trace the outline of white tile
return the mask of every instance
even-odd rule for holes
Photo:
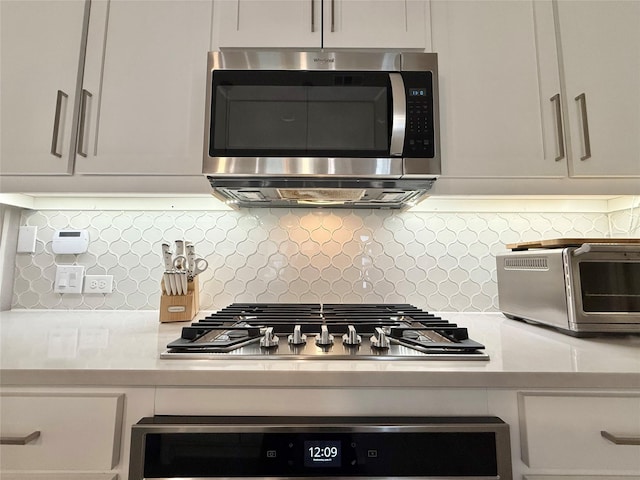
[[[638,208],[610,213],[454,213],[327,210],[258,210],[221,212],[101,211],[24,211],[21,224],[39,226],[35,255],[17,256],[13,308],[155,309],[159,300],[158,282],[163,270],[159,243],[182,238],[197,243],[197,253],[209,261],[210,267],[201,277],[201,309],[215,309],[242,298],[258,301],[317,301],[320,297],[334,301],[395,301],[422,304],[432,310],[455,309],[483,311],[497,309],[497,288],[495,284],[495,254],[505,250],[505,244],[514,241],[567,236],[637,236],[640,228]],[[79,295],[65,299],[51,291],[54,263],[80,263],[93,272],[114,275],[114,293],[100,297]],[[91,239],[88,253],[77,256],[54,256],[50,248],[51,237],[55,228],[89,228]]]

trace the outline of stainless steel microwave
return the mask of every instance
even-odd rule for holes
[[[507,252],[497,255],[497,273],[499,308],[507,317],[551,326],[574,336],[584,336],[599,333],[640,333],[640,238],[636,244],[586,244],[561,248],[528,250]]]
[[[400,208],[421,198],[441,172],[439,135],[437,55],[432,53],[355,51],[276,51],[232,49],[208,54],[208,82],[203,171],[217,194],[230,202],[244,206],[295,206],[326,205],[370,208],[374,207]]]

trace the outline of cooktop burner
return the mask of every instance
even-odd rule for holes
[[[161,358],[200,359],[239,358],[300,359],[393,359],[488,360],[488,355],[483,352],[484,346],[470,339],[466,329],[408,304],[301,304],[235,303],[183,329],[181,337],[167,345],[167,350],[161,354]]]

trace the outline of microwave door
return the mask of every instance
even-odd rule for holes
[[[391,88],[392,100],[392,121],[390,147],[390,156],[402,156],[405,138],[406,124],[406,106],[405,85],[401,74],[397,73],[390,73],[389,76]]]
[[[218,71],[213,76],[209,157],[244,158],[278,157],[283,158],[390,158],[390,142],[394,142],[394,156],[401,156],[406,118],[404,100],[404,88],[401,75],[384,72],[304,71]]]

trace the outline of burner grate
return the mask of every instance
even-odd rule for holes
[[[488,359],[483,345],[469,338],[467,329],[408,304],[301,304],[235,303],[183,329],[181,337],[168,345],[168,350],[162,354],[161,358],[220,358],[228,355],[234,358],[348,359]]]

